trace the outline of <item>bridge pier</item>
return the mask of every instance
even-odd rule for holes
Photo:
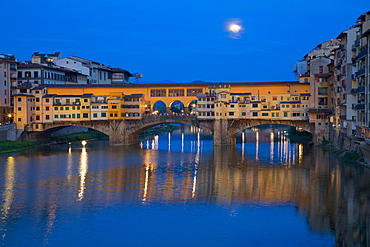
[[[109,134],[109,141],[111,145],[127,145],[134,144],[138,142],[138,136],[133,134],[130,134],[129,131],[130,126],[128,122],[123,120],[124,121],[120,120],[121,121],[114,121],[110,123]]]
[[[229,121],[226,119],[215,119],[214,122],[214,130],[213,134],[214,144],[216,146],[231,145],[235,145],[236,143],[235,135],[231,134],[233,133],[230,129]]]

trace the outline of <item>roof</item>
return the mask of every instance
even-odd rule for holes
[[[23,94],[19,93],[21,94],[15,94],[12,96],[23,96],[36,97],[34,95],[28,94]]]
[[[314,74],[315,77],[324,78],[329,77],[332,75],[330,74]]]
[[[15,63],[19,63],[18,62],[13,60],[2,58],[0,58],[0,61],[3,62]]]
[[[251,95],[251,93],[230,93],[230,95]]]
[[[328,109],[324,108],[320,109],[308,109],[308,112],[311,113],[328,113],[332,112]]]
[[[130,95],[124,95],[124,97],[143,97],[143,94],[132,94]]]
[[[45,57],[45,56],[50,57],[57,57],[61,54],[60,52],[56,52],[53,54],[41,54],[38,52],[34,52],[32,56]]]
[[[117,68],[110,68],[113,73],[128,73],[129,75],[129,77],[133,77],[133,75],[128,71],[123,69]]]
[[[38,90],[46,88],[46,86],[42,85],[34,87],[33,86],[32,90]]]
[[[46,98],[58,96],[55,94],[47,94],[42,96],[44,97],[42,98]]]
[[[135,87],[139,88],[144,87],[154,87],[158,88],[159,87],[163,88],[176,87],[187,86],[196,87],[200,87],[217,86],[221,83],[209,82],[201,82],[197,83],[191,82],[193,83],[162,83],[156,84],[152,83],[142,84],[136,84],[132,83],[126,84],[79,84],[75,85],[59,84],[61,85],[55,84],[51,84],[46,87],[74,87],[79,88],[84,87],[88,88],[99,87],[104,88],[102,87],[110,88],[108,87],[123,88],[130,88]],[[226,82],[221,84],[227,84],[233,86],[260,86],[283,85],[310,85],[310,82],[288,81],[280,81],[276,82]]]

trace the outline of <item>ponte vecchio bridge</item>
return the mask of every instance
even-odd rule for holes
[[[324,109],[313,109],[314,103],[310,94],[310,87],[309,83],[294,81],[289,82],[231,83],[200,83],[154,84],[102,85],[46,85],[28,89],[28,91],[14,95],[16,121],[18,130],[26,127],[25,139],[42,140],[48,137],[55,130],[69,126],[82,126],[97,130],[109,135],[111,144],[131,144],[137,142],[139,134],[146,129],[162,123],[175,123],[192,125],[213,134],[215,145],[235,145],[235,137],[237,133],[247,128],[263,124],[281,124],[293,126],[313,134],[313,141],[317,143],[328,134],[328,111]],[[155,107],[157,102],[162,102],[165,107],[160,115]],[[177,110],[171,108],[175,101],[184,104]],[[23,113],[23,108],[32,110]]]

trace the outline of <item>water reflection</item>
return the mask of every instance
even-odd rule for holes
[[[5,174],[5,183],[3,193],[3,197],[2,214],[2,218],[5,219],[8,217],[9,211],[10,211],[14,196],[15,176],[16,176],[15,163],[14,157],[10,156],[7,158]]]
[[[105,142],[90,142],[86,145],[77,144],[55,147],[47,152],[39,150],[14,156],[0,156],[0,161],[7,164],[0,168],[0,174],[4,174],[4,179],[0,181],[2,199],[0,233],[6,245],[23,245],[17,241],[33,241],[43,244],[72,245],[83,234],[87,243],[92,244],[87,237],[98,233],[103,240],[113,231],[118,236],[127,231],[132,235],[139,236],[143,229],[163,229],[165,225],[157,226],[152,222],[162,222],[169,218],[174,219],[166,230],[169,236],[178,236],[173,231],[199,225],[213,230],[201,235],[194,245],[199,244],[204,238],[216,245],[230,246],[241,245],[245,239],[239,236],[257,237],[264,246],[274,246],[277,241],[284,241],[283,235],[290,231],[296,233],[285,239],[285,245],[306,245],[327,246],[336,241],[338,246],[366,246],[370,244],[369,237],[370,173],[368,169],[345,165],[334,159],[327,153],[313,147],[290,143],[286,138],[283,130],[277,129],[246,130],[242,132],[236,148],[228,147],[213,147],[211,138],[197,129],[186,130],[162,135],[141,143],[140,147],[110,146]],[[263,239],[271,222],[269,212],[276,214],[281,224],[290,222],[286,227],[275,226],[272,230],[279,238]],[[251,214],[258,214],[264,221],[259,220],[252,224]],[[205,227],[206,221],[199,215],[217,219]],[[215,227],[226,225],[221,233],[213,228],[213,223]],[[237,224],[231,224],[229,218],[224,218],[224,211]],[[307,223],[308,227],[304,227],[298,232],[297,225]],[[223,241],[244,240],[233,245]],[[257,228],[263,231],[251,233],[247,230]],[[142,226],[136,231],[132,230],[136,225]],[[219,238],[220,233],[228,237],[224,239]],[[20,234],[24,237],[20,240],[15,237]],[[142,214],[146,220],[139,221]],[[106,225],[112,225],[108,231]],[[111,223],[117,218],[116,224]]]
[[[86,175],[88,170],[88,159],[86,147],[86,143],[87,142],[83,143],[83,147],[82,147],[80,156],[79,173],[80,183],[78,196],[78,200],[80,201],[82,200],[84,196],[85,186]]]

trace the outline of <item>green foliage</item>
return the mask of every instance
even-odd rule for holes
[[[31,141],[0,141],[0,151],[14,150],[17,149],[27,148],[29,147],[41,145],[40,143]]]
[[[288,130],[288,135],[289,137],[292,136],[296,135],[296,131],[297,133],[296,128],[297,127],[291,126],[290,126]]]
[[[171,132],[177,128],[176,126],[169,124],[163,124],[166,126],[161,127],[155,126],[146,130],[141,133],[140,133],[139,137],[141,138],[145,138],[145,137],[157,135],[161,133],[167,132]]]
[[[79,141],[85,140],[96,139],[108,138],[109,137],[105,134],[101,132],[94,130],[90,130],[92,131],[78,133],[67,135],[55,137],[52,137],[52,140],[57,142],[64,141],[70,142]]]
[[[296,127],[290,126],[287,133],[288,133],[288,138],[289,138],[291,142],[302,143],[307,143],[312,141],[312,136],[310,133],[306,132],[301,132],[296,130]]]
[[[322,143],[320,143],[324,146],[328,145],[329,144],[329,140],[326,140],[325,136],[323,136]]]
[[[345,152],[343,156],[342,156],[344,159],[358,161],[364,161],[363,157],[358,153],[356,152]]]

